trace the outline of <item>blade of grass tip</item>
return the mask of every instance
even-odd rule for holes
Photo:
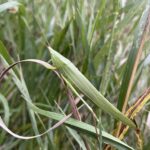
[[[94,103],[100,108],[106,112],[110,114],[115,118],[130,126],[131,127],[135,128],[135,124],[129,119],[126,117],[117,109],[99,92],[90,82],[73,64],[73,63],[57,52],[51,48],[49,46],[50,54],[51,52],[52,61],[55,67],[60,70],[63,75],[82,92]]]
[[[22,92],[21,88],[20,90],[23,95],[25,101],[26,99],[26,103],[27,102],[29,107],[36,113],[38,113],[42,115],[53,119],[58,121],[63,119],[64,117],[64,115],[48,111],[43,110],[37,107],[33,104],[31,100],[28,99],[30,98],[25,96],[27,95],[23,93]],[[103,141],[103,142],[116,146],[118,148],[126,149],[128,150],[132,150],[134,149],[123,142],[119,140],[113,136],[104,131],[102,131]],[[96,134],[95,127],[92,126],[86,123],[70,118],[67,120],[66,120],[65,124],[67,124],[71,126],[76,128],[81,129],[86,132],[93,134]],[[19,78],[15,79],[18,80],[18,79]],[[20,82],[19,84],[21,84]],[[20,88],[19,86],[18,88]]]
[[[120,90],[119,98],[118,103],[118,109],[125,113],[128,101],[130,96],[134,81],[134,78],[136,74],[137,69],[142,53],[143,48],[145,43],[146,36],[150,26],[150,0],[148,0],[145,9],[141,18],[139,22],[139,24],[135,32],[135,35],[132,48],[130,52],[126,66],[125,72],[122,83]],[[116,132],[116,136],[118,136],[121,125],[121,122],[120,125],[118,127],[118,132]]]
[[[114,35],[116,24],[117,18],[119,14],[118,11],[119,7],[118,6],[118,2],[119,4],[118,0],[114,2],[114,17],[112,31],[110,39],[109,46],[108,45],[109,50],[107,56],[107,58],[105,68],[103,73],[102,78],[100,89],[100,90],[103,96],[104,95],[105,95],[110,79],[110,73],[112,62],[113,56],[114,55],[113,52],[112,44],[113,46]]]

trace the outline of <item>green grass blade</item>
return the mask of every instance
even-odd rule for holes
[[[79,129],[83,130],[83,131],[91,134],[95,134],[95,135],[97,134],[95,130],[95,127],[91,125],[85,123],[74,119],[73,118],[69,118],[69,119],[65,121],[66,124]],[[48,111],[46,111],[35,106],[32,102],[25,98],[25,99],[32,110],[37,113],[53,119],[59,121],[63,120],[65,117],[66,116],[61,114]],[[102,131],[102,133],[103,139],[105,143],[108,143],[117,147],[118,148],[120,148],[128,150],[133,150],[133,148],[132,148],[123,142],[109,134],[104,131]],[[7,127],[3,124],[2,120],[0,120],[1,126],[7,131],[13,135],[18,138],[27,139],[34,138],[32,137],[27,137],[27,138],[16,135],[6,128]]]
[[[83,130],[83,131],[88,133],[95,134],[96,136],[96,131],[94,126],[90,125],[80,121],[70,118],[65,122],[65,123],[72,126],[73,127]],[[109,134],[104,131],[102,131],[102,133],[103,141],[107,143],[111,144],[119,148],[130,149],[134,149],[128,146],[124,143],[116,138]],[[43,110],[30,103],[32,105],[30,105],[32,109],[33,110],[38,113],[45,116],[49,117],[53,119],[58,120],[58,121],[63,119],[64,115],[48,111]]]

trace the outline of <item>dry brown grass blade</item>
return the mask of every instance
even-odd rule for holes
[[[138,114],[147,102],[148,101],[150,100],[150,88],[146,89],[145,91],[135,102],[127,111],[125,114],[127,117],[133,120],[137,114],[137,112]],[[128,126],[122,124],[120,128],[120,131],[118,137],[121,141],[125,136],[125,135],[127,132],[129,128]],[[142,147],[143,144],[142,143],[141,135],[140,134],[140,130],[137,128],[135,132],[137,138],[137,142],[140,148],[141,147]],[[107,146],[106,146],[105,150],[110,150],[111,147],[109,145]],[[117,127],[113,134],[115,135],[118,127]],[[119,127],[119,122],[118,125]]]
[[[149,99],[150,101],[150,88],[149,88],[134,102],[136,103],[132,105],[134,106],[131,106],[125,114],[125,115],[131,119],[135,119],[134,118],[137,114],[137,113],[141,111],[141,110],[147,102]],[[119,135],[119,139],[123,139],[125,135],[129,128],[128,126],[122,125],[121,128]]]
[[[137,150],[143,150],[143,140],[141,132],[138,128],[135,132],[135,133],[137,140]]]

